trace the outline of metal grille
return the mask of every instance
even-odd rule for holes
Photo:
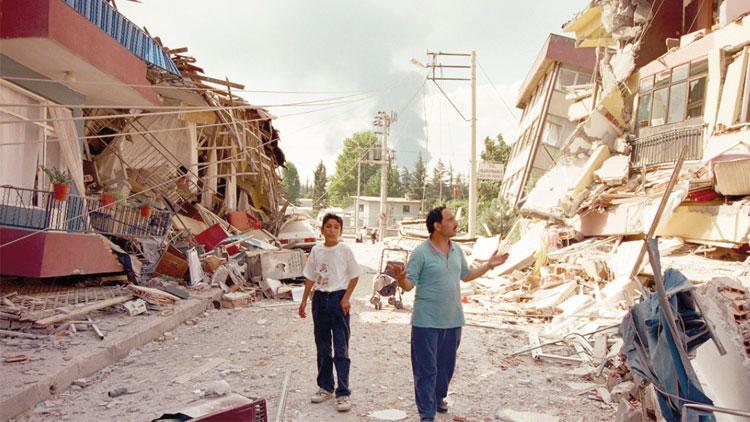
[[[703,125],[698,125],[669,130],[658,134],[640,138],[634,141],[631,156],[631,162],[635,167],[639,167],[670,163],[674,163],[681,150],[683,145],[687,144],[688,148],[686,156],[686,160],[698,160],[702,158],[703,148]]]
[[[71,7],[134,54],[147,62],[164,69],[176,75],[180,75],[179,70],[169,57],[155,41],[106,2],[102,0],[64,0],[67,5]]]
[[[70,232],[93,232],[123,237],[142,238],[161,238],[167,235],[171,220],[171,213],[167,211],[154,210],[149,218],[142,217],[139,209],[120,204],[112,204],[106,207],[102,207],[98,198],[93,198],[71,195],[64,201],[56,200],[52,192],[3,186],[0,189],[0,225],[41,230],[54,230]]]

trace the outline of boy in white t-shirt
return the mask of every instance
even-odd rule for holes
[[[312,311],[314,326],[314,333],[317,350],[317,363],[318,371],[317,382],[319,389],[311,398],[312,403],[321,403],[333,397],[334,393],[333,367],[335,364],[338,383],[335,393],[337,411],[344,412],[351,409],[350,392],[348,387],[350,360],[348,354],[348,346],[350,335],[350,299],[361,271],[350,248],[339,241],[344,226],[341,217],[329,213],[324,216],[321,231],[325,239],[324,245],[315,245],[311,251],[303,272],[305,279],[305,289],[299,309],[299,317],[306,318],[306,306],[311,290],[314,290],[312,301]],[[332,359],[332,342],[334,355]]]

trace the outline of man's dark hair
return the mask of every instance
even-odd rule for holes
[[[343,219],[339,216],[335,214],[331,213],[327,213],[323,218],[321,227],[325,225],[328,220],[332,219],[338,222],[342,229],[343,229]]]
[[[430,234],[433,234],[435,230],[434,223],[441,223],[443,218],[442,212],[447,207],[443,206],[440,206],[429,211],[427,215],[426,220],[427,229]]]

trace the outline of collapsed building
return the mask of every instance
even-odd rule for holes
[[[3,2],[0,27],[2,63],[0,74],[2,164],[0,170],[0,257],[3,275],[39,278],[124,272],[149,274],[176,240],[186,240],[219,222],[226,236],[253,228],[277,229],[283,216],[279,169],[286,162],[270,112],[252,105],[237,94],[245,87],[230,80],[207,77],[184,47],[170,49],[119,13],[114,4],[107,1],[50,0],[38,1],[13,0]],[[45,177],[45,169],[67,177],[69,191],[60,197],[52,191],[55,178]]]
[[[517,105],[525,110],[500,194],[519,206],[522,219],[506,239],[480,238],[471,254],[475,260],[487,259],[492,250],[508,248],[509,260],[475,284],[473,299],[487,308],[546,321],[537,334],[555,343],[566,336],[599,333],[619,326],[621,338],[616,342],[598,339],[598,375],[606,374],[607,388],[596,396],[607,401],[626,372],[636,384],[618,410],[619,420],[637,420],[633,403],[651,405],[651,417],[679,420],[711,419],[740,421],[750,413],[746,399],[750,393],[750,333],[747,319],[750,282],[750,115],[750,4],[744,1],[595,0],[562,27],[564,31],[575,35],[574,46],[595,56],[590,78],[555,86],[545,81],[543,60],[555,61],[551,56],[552,36],[523,84]],[[559,131],[565,137],[550,154],[550,130],[560,117],[532,99],[549,87],[539,103],[554,103],[556,97],[565,96],[566,122]],[[531,340],[532,355],[540,356],[539,338]],[[602,351],[613,360],[611,368],[601,362]],[[672,338],[656,336],[646,326]]]

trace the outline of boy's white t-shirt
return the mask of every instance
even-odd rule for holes
[[[323,244],[315,245],[312,249],[305,266],[303,272],[304,277],[314,282],[313,289],[318,291],[331,292],[342,290],[347,288],[350,280],[361,275],[360,265],[355,260],[353,253],[349,247],[342,243],[336,245],[331,247],[327,247]]]

